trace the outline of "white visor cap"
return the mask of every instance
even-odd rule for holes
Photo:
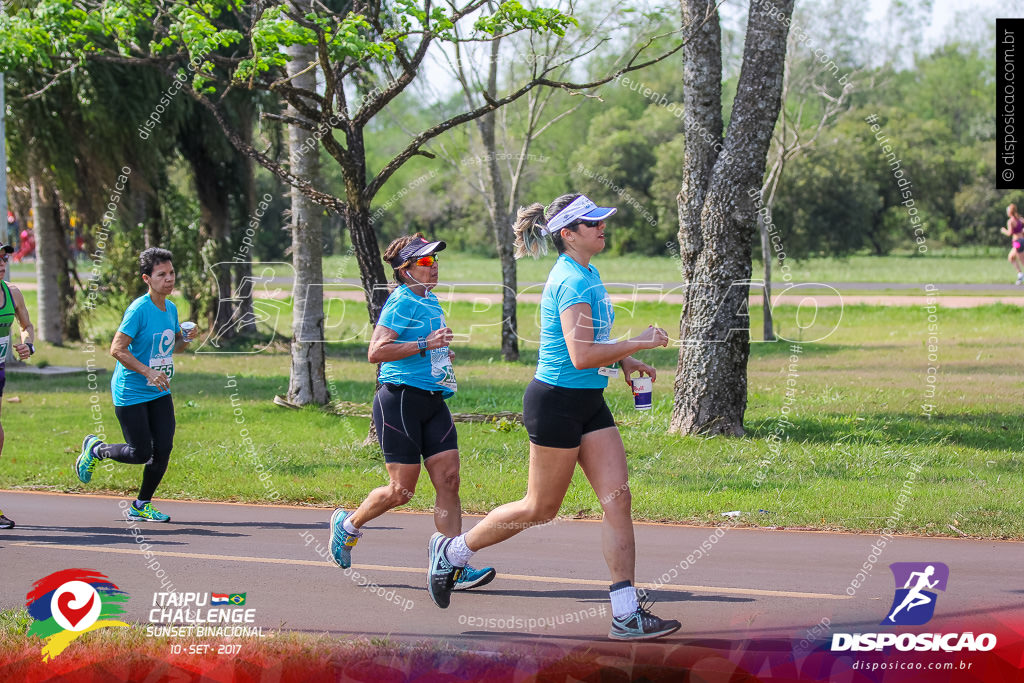
[[[548,234],[555,233],[564,228],[575,224],[581,221],[599,221],[611,216],[616,213],[617,209],[609,207],[599,207],[591,200],[585,196],[581,195],[551,218],[544,230]]]

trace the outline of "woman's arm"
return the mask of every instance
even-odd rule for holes
[[[371,338],[368,351],[368,362],[373,363],[392,362],[418,354],[420,350],[417,341],[398,343],[394,343],[398,336],[398,332],[382,325],[377,325]],[[444,347],[451,343],[453,336],[452,330],[446,326],[430,333],[426,338],[426,349],[430,350]]]
[[[584,303],[578,303],[570,306],[561,312],[560,317],[564,337],[572,363],[578,369],[596,368],[620,361],[638,350],[654,348],[658,346],[668,346],[668,334],[660,328],[650,326],[645,331],[629,340],[620,342],[600,343],[594,341],[593,322],[591,307]]]
[[[169,389],[169,379],[164,372],[155,370],[139,361],[128,348],[133,340],[130,336],[119,331],[115,335],[110,348],[110,355],[118,361],[127,369],[133,371],[146,377],[149,382],[160,389]]]
[[[16,286],[8,285],[15,309],[15,314],[18,320],[21,331],[21,343],[14,346],[14,350],[18,353],[20,359],[25,361],[31,354],[27,344],[34,344],[34,327],[31,321],[29,312],[25,303],[24,296]]]

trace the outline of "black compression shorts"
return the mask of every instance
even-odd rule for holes
[[[457,434],[451,414],[440,392],[428,392],[408,385],[384,384],[377,393],[373,402],[372,418],[386,462],[404,464],[420,464],[421,460],[441,452],[458,449]]]
[[[615,421],[603,397],[603,389],[577,389],[554,386],[535,379],[527,386],[523,400],[523,418],[531,443],[541,446],[556,448],[571,448],[578,447],[584,434],[601,429],[615,426]]]

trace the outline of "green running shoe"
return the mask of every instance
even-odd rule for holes
[[[103,443],[97,436],[89,434],[83,441],[81,453],[76,460],[75,467],[76,475],[82,483],[89,483],[91,479],[98,460],[95,454],[95,450],[96,446]]]
[[[156,522],[169,522],[171,517],[157,510],[150,502],[146,502],[142,509],[135,507],[134,503],[129,506],[129,516],[135,518]]]

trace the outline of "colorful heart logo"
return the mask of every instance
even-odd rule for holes
[[[102,607],[102,599],[91,584],[81,581],[74,580],[63,583],[53,593],[50,604],[50,609],[54,619],[61,628],[72,631],[84,631],[93,625],[99,617]]]
[[[70,603],[78,598],[76,595],[70,592],[66,592],[59,595],[57,601],[57,605],[60,612],[68,621],[72,627],[77,627],[80,622],[87,617],[92,608],[95,598],[95,593],[89,595],[89,599],[83,607],[77,608],[71,607]]]

